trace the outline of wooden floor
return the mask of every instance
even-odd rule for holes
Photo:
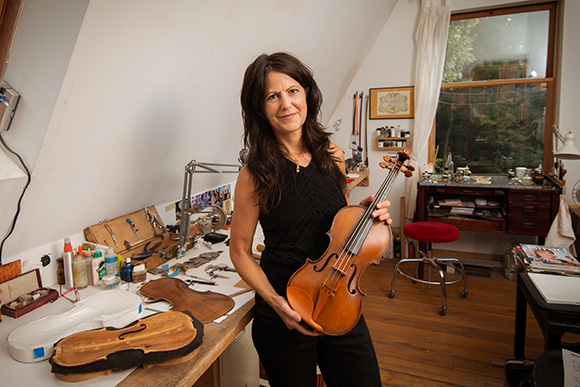
[[[514,328],[516,283],[508,280],[500,273],[493,273],[490,278],[469,276],[469,293],[466,299],[459,297],[464,284],[447,286],[448,308],[446,316],[440,316],[438,312],[442,304],[441,287],[435,286],[429,290],[426,285],[412,282],[401,276],[397,277],[395,298],[388,298],[392,274],[396,261],[386,258],[380,265],[368,267],[362,276],[361,287],[367,295],[363,303],[363,311],[373,339],[379,362],[383,386],[508,386],[504,376],[504,361],[513,358],[513,336]],[[532,314],[528,311],[526,346],[526,358],[535,359],[541,353],[543,346],[542,334]]]

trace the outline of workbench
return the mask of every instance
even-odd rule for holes
[[[4,346],[0,352],[0,367],[2,371],[2,386],[26,386],[31,385],[54,386],[98,386],[108,387],[113,385],[142,387],[167,385],[174,386],[193,386],[206,371],[218,378],[218,359],[235,339],[243,334],[249,337],[250,333],[247,328],[253,317],[254,295],[252,291],[234,297],[237,306],[226,316],[204,325],[204,333],[203,342],[192,359],[180,364],[169,366],[159,366],[146,369],[139,367],[124,371],[116,371],[109,375],[102,376],[82,382],[69,383],[58,380],[50,371],[51,367],[47,360],[34,363],[19,363],[9,355],[7,337],[15,328],[49,315],[57,315],[68,311],[74,307],[72,303],[61,297],[54,302],[43,306],[17,319],[4,316],[0,325],[0,338]],[[201,285],[195,284],[192,289],[200,291],[208,290],[226,294],[230,294],[243,289],[235,286],[241,281],[237,272],[218,272],[229,278],[216,278],[217,286]],[[199,249],[189,249],[182,258],[167,261],[170,266],[177,262],[181,263],[206,251],[223,251],[220,256],[208,264],[226,264],[231,266],[228,247],[222,242],[214,245],[210,248],[203,246]],[[162,301],[152,304],[143,304],[145,311],[143,317],[161,311],[169,310],[170,305],[166,301]],[[96,287],[91,286],[79,291],[81,300],[100,291],[106,291]],[[198,268],[188,270],[188,274],[193,274],[200,277],[209,278],[204,271],[206,264]],[[128,284],[127,291],[137,292],[140,284]],[[258,368],[257,355],[255,355],[256,373],[256,384],[258,380]],[[147,280],[160,278],[147,273]],[[229,371],[221,369],[221,374]],[[213,385],[219,385],[216,380]]]

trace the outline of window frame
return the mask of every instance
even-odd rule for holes
[[[556,106],[557,102],[556,95],[556,54],[557,35],[559,31],[557,24],[559,12],[557,0],[540,4],[519,6],[514,6],[484,10],[455,13],[451,15],[450,21],[519,13],[550,10],[548,33],[548,48],[545,78],[535,78],[500,80],[495,80],[449,83],[441,83],[441,90],[452,88],[487,87],[490,86],[513,85],[543,83],[547,83],[546,96],[546,103],[544,137],[543,163],[546,172],[552,172],[552,168],[548,169],[548,166],[553,166],[553,137],[551,129],[555,123]],[[436,122],[434,120],[430,138],[429,139],[429,149],[428,162],[434,165],[437,157],[435,153]]]

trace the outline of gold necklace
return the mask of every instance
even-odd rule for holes
[[[293,160],[296,164],[296,173],[299,173],[300,171],[300,167],[299,163],[301,158],[303,155],[305,150],[303,149],[302,153],[301,153],[297,159],[293,159]]]

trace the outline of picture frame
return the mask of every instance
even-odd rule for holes
[[[397,88],[380,88],[370,89],[370,119],[414,118],[414,87],[399,87]]]

